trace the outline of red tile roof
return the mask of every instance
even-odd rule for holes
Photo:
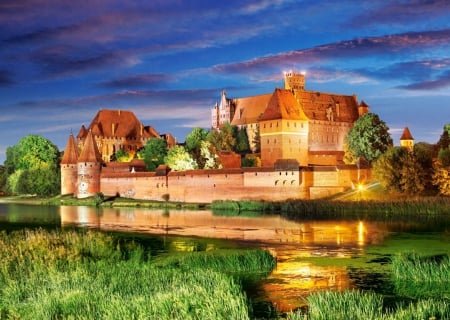
[[[236,110],[233,118],[231,122],[232,125],[240,125],[252,123],[257,123],[258,119],[264,112],[267,107],[271,97],[272,97],[272,94],[265,94],[254,96],[234,99],[236,106]]]
[[[70,134],[66,147],[65,147],[63,156],[61,162],[61,164],[76,164],[78,159],[78,148],[77,148],[73,134]]]
[[[91,130],[90,129],[86,137],[83,148],[80,155],[78,159],[78,162],[95,162],[97,163],[102,162],[102,158],[95,141]]]
[[[269,102],[267,107],[262,116],[260,120],[264,121],[265,120],[286,119],[293,120],[307,120],[307,118],[293,94],[291,90],[279,89],[277,88],[272,95]]]
[[[414,140],[414,138],[412,136],[408,127],[405,127],[401,137],[400,136],[400,140]]]

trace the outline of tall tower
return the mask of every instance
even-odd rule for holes
[[[77,182],[77,198],[84,198],[92,196],[100,192],[100,177],[102,162],[102,158],[95,141],[91,130],[90,129],[85,139],[83,148],[77,162],[78,171]]]
[[[77,171],[78,151],[73,134],[71,133],[68,140],[61,163],[61,195],[70,194],[76,194],[77,190]]]
[[[301,90],[301,91],[305,90],[305,74],[303,73],[298,73],[291,71],[284,73],[284,89],[289,90]]]
[[[412,152],[414,147],[414,139],[411,134],[408,127],[405,127],[401,137],[400,138],[400,146],[405,148]]]

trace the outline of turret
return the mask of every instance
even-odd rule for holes
[[[298,73],[290,71],[284,73],[284,89],[289,90],[301,90],[301,91],[305,90],[305,77],[304,73]]]
[[[77,198],[84,198],[92,196],[100,192],[100,176],[102,164],[102,159],[91,130],[90,129],[85,139],[83,148],[77,162],[78,171],[77,184]]]
[[[70,134],[64,153],[63,157],[61,161],[61,194],[76,194],[77,190],[77,171],[78,151],[73,134]]]
[[[408,127],[405,127],[401,137],[400,138],[400,146],[409,150],[409,151],[413,151],[414,145],[414,139],[411,134]]]

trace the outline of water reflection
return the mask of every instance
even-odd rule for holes
[[[135,209],[126,209],[74,207],[60,207],[62,226],[75,224],[105,230],[115,230],[166,235],[176,235],[228,239],[238,241],[244,241],[249,245],[258,245],[270,250],[277,259],[277,266],[270,276],[262,282],[256,295],[267,299],[281,311],[287,311],[304,305],[306,296],[313,291],[331,289],[342,290],[352,286],[346,266],[319,266],[305,260],[305,258],[348,258],[360,255],[368,244],[380,243],[389,232],[384,227],[376,224],[359,221],[314,221],[300,222],[288,221],[277,215],[265,215],[260,217],[222,216],[213,215],[210,211],[174,211]],[[196,244],[188,240],[174,242],[170,244],[180,251],[198,251]],[[202,249],[205,250],[215,249],[213,245]]]

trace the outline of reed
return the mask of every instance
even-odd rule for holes
[[[413,253],[403,253],[392,257],[392,280],[397,294],[403,296],[414,298],[439,298],[450,299],[450,258],[448,255],[437,257],[422,257]]]
[[[63,231],[26,230],[9,233],[0,232],[0,317],[7,319],[186,319],[248,319],[250,312],[247,299],[237,279],[231,275],[234,271],[245,272],[259,272],[273,267],[273,260],[267,252],[254,250],[238,252],[190,254],[185,258],[153,261],[144,255],[144,249],[132,242],[122,242],[110,235],[94,231]]]

